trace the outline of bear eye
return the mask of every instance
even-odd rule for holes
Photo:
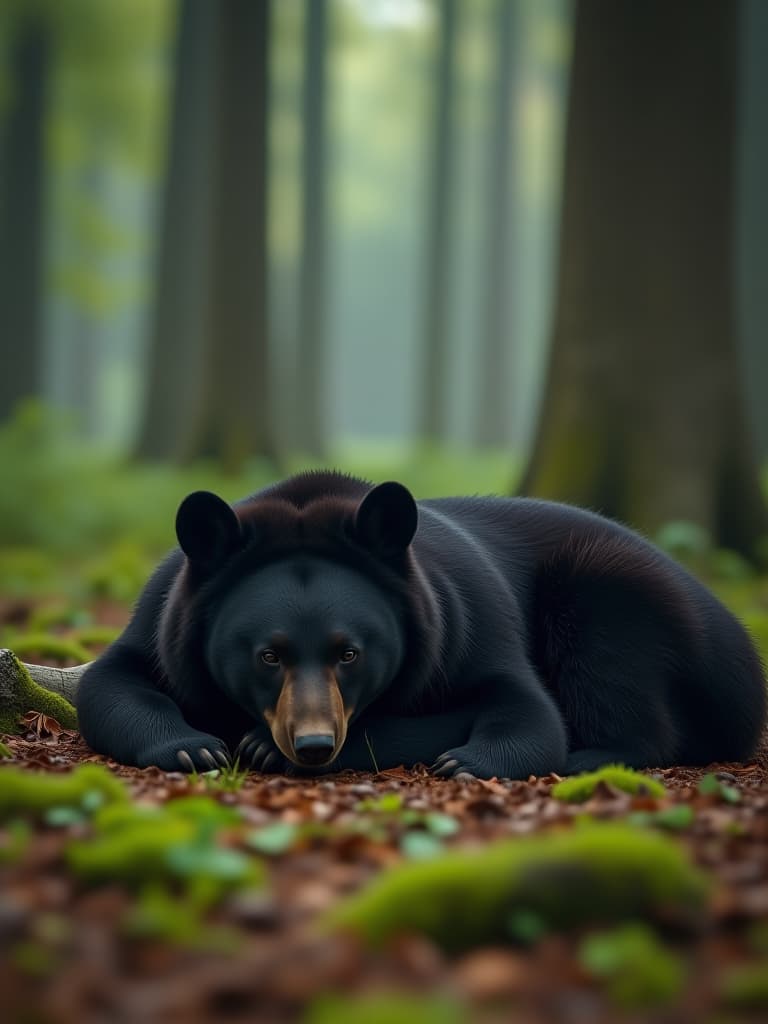
[[[260,652],[260,656],[263,663],[270,666],[274,666],[279,665],[280,659],[276,652],[272,649],[265,649]]]
[[[340,656],[339,661],[342,663],[348,664],[355,661],[358,656],[358,652],[355,648],[349,647],[343,650]]]

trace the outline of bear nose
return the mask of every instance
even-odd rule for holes
[[[330,734],[309,734],[295,738],[294,747],[299,762],[308,765],[317,765],[328,761],[335,745],[334,737]]]

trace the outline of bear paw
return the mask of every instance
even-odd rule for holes
[[[179,737],[149,749],[140,758],[142,767],[156,766],[165,771],[184,771],[190,773],[197,771],[207,771],[229,767],[230,762],[228,750],[223,742],[216,737],[202,733],[196,733],[187,737]]]
[[[453,777],[463,774],[479,778],[490,778],[500,774],[489,761],[483,750],[470,744],[448,750],[438,757],[429,770],[434,774],[443,778]]]
[[[265,737],[264,730],[258,729],[245,734],[235,751],[234,758],[240,768],[254,771],[284,774],[288,772],[290,763],[278,749],[270,737]]]

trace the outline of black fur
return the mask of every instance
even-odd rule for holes
[[[275,746],[263,714],[273,710],[287,672],[296,687],[311,687],[331,671],[352,714],[345,744],[331,767],[371,768],[434,762],[437,773],[510,777],[583,770],[614,760],[637,767],[747,759],[756,748],[766,717],[765,679],[759,658],[741,625],[704,586],[647,541],[616,523],[574,507],[529,499],[457,498],[414,502],[406,488],[392,482],[373,489],[363,481],[333,473],[305,473],[268,488],[231,507],[202,491],[183,501],[176,524],[180,545],[153,574],[123,635],[85,672],[77,699],[82,735],[94,749],[127,764],[206,768],[226,761],[235,749],[256,767],[285,770],[287,759]],[[361,639],[355,665],[345,665],[328,646],[347,634]],[[277,672],[258,655],[273,635],[287,647]]]

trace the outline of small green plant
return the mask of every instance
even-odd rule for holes
[[[615,930],[589,935],[581,943],[579,955],[582,966],[594,977],[602,980],[611,999],[625,1009],[640,1009],[669,1003],[680,994],[685,980],[685,970],[681,959],[661,944],[649,927],[640,923],[630,923]]]
[[[186,894],[180,897],[173,894],[163,884],[153,883],[143,887],[135,904],[128,909],[120,921],[120,930],[127,937],[140,940],[151,939],[168,942],[176,945],[218,952],[232,952],[237,948],[238,938],[233,929],[212,925],[204,919],[205,906],[200,905]]]
[[[83,664],[91,660],[92,656],[88,649],[72,637],[64,637],[46,633],[17,633],[6,640],[7,644],[19,658],[28,659],[30,655],[41,656],[46,659],[53,659],[63,662],[72,662],[76,664]]]
[[[560,781],[552,789],[552,797],[567,802],[583,802],[592,797],[597,787],[602,783],[609,785],[624,792],[634,795],[642,794],[654,797],[663,797],[666,791],[660,782],[645,775],[620,765],[607,765],[594,772],[580,774]]]
[[[681,831],[691,826],[695,819],[694,809],[688,804],[676,804],[653,811],[636,811],[627,816],[628,823],[638,826],[655,826],[674,831]]]
[[[381,994],[352,997],[337,995],[322,996],[313,1001],[303,1019],[303,1024],[372,1024],[464,1024],[468,1019],[466,1008],[456,1000],[448,997],[431,996],[425,997],[400,994]]]
[[[715,796],[724,801],[730,803],[738,803],[741,799],[741,794],[737,788],[727,785],[722,781],[713,773],[708,773],[700,779],[698,786],[698,791],[701,795],[710,796]]]
[[[365,889],[346,900],[327,915],[326,926],[354,930],[375,946],[397,932],[421,931],[448,949],[462,949],[510,938],[509,920],[522,913],[537,919],[548,930],[658,916],[688,921],[702,911],[708,889],[707,879],[687,859],[682,849],[666,836],[618,824],[586,823],[581,827],[552,835],[528,837],[489,845],[481,850],[454,850],[426,862],[403,864],[380,875]]]
[[[94,836],[71,843],[66,851],[67,862],[76,875],[94,884],[118,880],[135,887],[148,883],[183,883],[186,894],[193,894],[205,905],[216,902],[230,889],[262,883],[261,866],[244,852],[217,843],[217,831],[241,823],[240,813],[206,796],[192,796],[168,802],[160,807],[131,804],[121,807],[106,807],[94,817]]]
[[[76,809],[81,818],[94,813],[104,804],[128,802],[128,795],[124,784],[105,767],[93,764],[83,764],[70,773],[63,774],[35,773],[8,766],[0,766],[0,821],[18,817],[41,817],[53,810],[63,808]]]
[[[721,1002],[730,1008],[746,1011],[768,1011],[768,962],[756,963],[729,968],[722,977],[719,988]]]

